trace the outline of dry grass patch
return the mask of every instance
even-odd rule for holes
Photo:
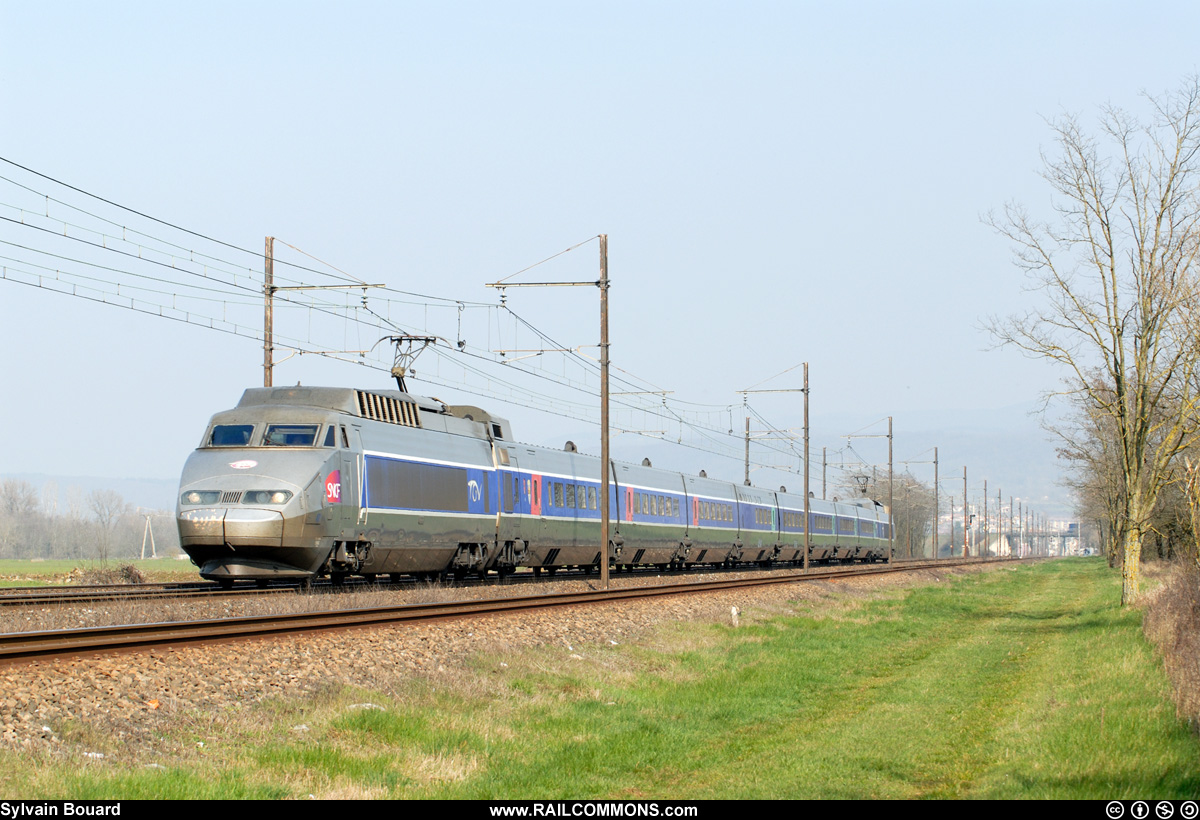
[[[480,769],[480,763],[475,757],[455,754],[434,754],[430,755],[411,755],[405,761],[405,770],[407,775],[421,783],[449,783],[463,781]]]
[[[1194,564],[1189,562],[1155,567],[1154,575],[1161,579],[1161,584],[1146,595],[1143,629],[1148,638],[1158,649],[1162,656],[1165,669],[1172,684],[1177,714],[1188,722],[1193,731],[1200,731],[1200,573]]]
[[[380,787],[370,788],[351,783],[349,784],[340,784],[327,791],[312,795],[315,799],[322,800],[371,800],[384,799],[390,796],[387,788]]]

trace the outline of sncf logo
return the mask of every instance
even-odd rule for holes
[[[325,481],[326,502],[330,503],[340,503],[341,484],[340,475],[340,470],[335,470],[328,475]]]

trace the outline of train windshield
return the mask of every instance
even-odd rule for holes
[[[214,425],[208,445],[212,447],[243,447],[249,444],[255,425],[246,424],[244,425]]]
[[[297,447],[314,445],[319,427],[317,424],[274,424],[267,427],[262,443],[265,446],[284,446]]]

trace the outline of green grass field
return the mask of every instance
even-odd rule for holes
[[[262,704],[228,724],[224,748],[156,762],[166,768],[149,771],[133,760],[74,768],[37,755],[0,754],[0,786],[11,797],[275,797],[540,798],[1194,798],[1200,791],[1200,744],[1175,715],[1160,663],[1140,632],[1140,611],[1118,609],[1120,579],[1099,560],[1076,559],[968,575],[952,581],[861,599],[848,595],[795,605],[796,614],[755,619],[748,625],[679,624],[668,628],[650,646],[576,647],[582,661],[554,648],[475,659],[455,681],[415,682],[394,693],[339,691],[306,700]],[[385,710],[349,708],[368,699]],[[175,748],[196,746],[183,736]]]
[[[129,564],[136,566],[151,579],[160,581],[181,580],[199,580],[198,570],[189,561],[172,558],[152,559],[112,559],[103,563],[87,559],[56,559],[50,560],[0,559],[0,585],[5,587],[39,585],[50,583],[52,579],[66,575],[74,570],[88,570],[105,566],[114,568]]]

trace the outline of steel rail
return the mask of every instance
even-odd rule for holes
[[[729,579],[569,593],[551,593],[529,596],[363,608],[330,611],[189,621],[0,634],[0,661],[15,661],[84,653],[96,653],[204,641],[240,639],[301,632],[420,622],[551,608],[811,581],[817,581],[1001,562],[1013,563],[1031,559],[993,558],[911,563],[873,568],[856,567],[820,573],[802,573],[745,579]]]
[[[212,582],[197,581],[133,584],[113,584],[0,588],[0,607],[64,604],[107,603],[140,599],[240,597],[302,591],[299,582],[275,582],[268,586],[258,587],[249,582],[240,582],[231,589],[225,589]],[[575,569],[565,568],[552,574],[547,572],[539,576],[527,572],[483,578],[471,577],[458,580],[444,580],[456,588],[478,586],[533,584],[545,581],[586,580],[594,574]],[[651,565],[619,573],[631,577],[662,575],[666,572],[674,578],[681,572],[691,574],[717,574],[735,572],[764,571],[784,572],[798,567],[801,562],[777,562],[768,571],[749,563],[730,566],[718,565],[693,565],[684,570],[664,571]],[[326,579],[317,581],[314,586],[323,592],[362,590],[384,591],[419,586],[423,581],[411,575],[399,581],[371,581],[364,579],[347,579],[339,589]],[[844,565],[814,565],[813,572],[821,572]],[[924,559],[907,559],[906,563]]]

